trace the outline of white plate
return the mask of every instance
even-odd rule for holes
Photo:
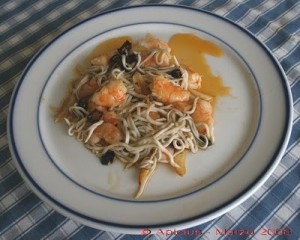
[[[59,212],[84,224],[97,228],[128,233],[138,233],[143,229],[171,228],[182,229],[206,222],[225,213],[246,199],[258,189],[271,174],[279,162],[286,148],[291,129],[292,112],[290,91],[282,69],[269,51],[247,31],[227,20],[207,12],[178,6],[161,6],[149,5],[110,11],[82,22],[60,35],[47,45],[34,57],[25,70],[12,96],[8,125],[10,148],[20,173],[37,195]],[[123,172],[121,163],[115,163],[107,167],[101,165],[98,160],[78,142],[68,136],[63,125],[54,123],[50,106],[58,106],[65,95],[67,86],[72,76],[74,66],[90,53],[95,46],[104,40],[123,35],[128,35],[138,38],[150,33],[166,40],[174,34],[183,32],[194,34],[214,42],[222,48],[225,54],[220,58],[207,58],[214,72],[221,75],[225,85],[231,87],[231,95],[219,99],[215,115],[215,128],[216,144],[208,151],[189,156],[187,163],[187,173],[185,177],[179,177],[163,165],[152,178],[142,199],[134,201],[133,196],[137,188],[137,173],[133,170]]]

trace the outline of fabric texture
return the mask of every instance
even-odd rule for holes
[[[0,157],[0,240],[23,239],[104,239],[137,239],[252,239],[300,239],[300,99],[300,2],[296,0],[247,0],[243,1],[233,0],[149,0],[145,1],[137,0],[118,1],[114,0],[92,1],[42,0],[38,1],[28,0],[0,0]],[[184,234],[175,232],[168,234],[162,232],[152,235],[129,235],[103,231],[91,228],[64,217],[38,198],[27,186],[18,172],[14,164],[8,147],[6,125],[9,103],[14,87],[26,65],[38,50],[59,34],[79,22],[104,11],[126,6],[155,3],[183,5],[205,10],[227,18],[247,29],[266,45],[281,64],[286,74],[293,97],[293,127],[291,137],[286,151],[279,165],[266,183],[247,200],[224,215],[209,222],[192,228]],[[252,231],[252,234],[218,234],[218,230]],[[195,230],[202,230],[202,235],[195,234]]]

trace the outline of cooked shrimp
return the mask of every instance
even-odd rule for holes
[[[149,55],[152,57],[146,56],[142,56],[142,61],[144,66],[167,66],[170,64],[171,54],[171,49],[167,43],[161,40],[156,38],[149,34],[145,36],[145,38],[140,41],[139,44],[141,47],[145,48],[149,51],[157,51],[156,53],[152,54]]]
[[[200,74],[196,72],[190,71],[188,71],[188,88],[191,89],[200,89],[201,87],[201,82],[202,80]]]
[[[170,65],[170,55],[166,52],[161,51],[163,52],[158,52],[151,57],[146,61],[144,61],[142,65],[144,65],[146,67],[158,67],[156,66],[166,67]]]
[[[114,107],[119,105],[125,101],[126,97],[127,89],[123,82],[119,79],[114,79],[116,80],[111,80],[92,96],[91,101],[97,105],[108,107]]]
[[[168,44],[165,42],[157,38],[156,38],[150,34],[147,34],[144,39],[142,39],[139,43],[142,47],[146,47],[145,48],[150,50],[161,49],[167,50],[169,53],[171,50]]]
[[[191,110],[193,106],[193,101],[189,100],[191,101],[176,102],[172,103],[172,106],[181,111],[182,112],[187,112]]]
[[[151,111],[150,110],[149,115],[153,120],[157,120],[157,119],[161,118],[160,114],[157,112]]]
[[[95,129],[91,138],[91,140],[93,143],[97,143],[101,140],[103,140],[107,143],[109,144],[113,144],[119,142],[123,139],[123,135],[119,128],[114,125],[111,123],[105,123],[105,122],[99,126]]]
[[[200,123],[206,124],[210,127],[213,123],[213,115],[212,117],[213,112],[212,107],[210,102],[200,99],[199,99],[197,103],[195,111],[191,115],[193,119],[196,124],[202,124]],[[203,126],[199,126],[198,129],[199,132],[204,134],[205,133],[205,129]]]
[[[138,72],[137,72],[133,75],[132,80],[134,85],[134,89],[137,93],[147,95],[150,93],[149,84],[146,80],[146,77],[141,74]]]
[[[114,124],[112,125],[116,125],[120,122],[119,121],[117,114],[113,111],[109,111],[105,110],[101,112],[103,112],[103,121],[109,123]]]
[[[80,99],[83,98],[91,96],[99,87],[99,85],[98,85],[96,80],[94,79],[92,79],[90,80],[81,86],[78,91],[78,96]]]
[[[183,89],[179,86],[174,85],[170,80],[162,76],[156,76],[158,77],[154,77],[152,87],[152,95],[156,97],[158,100],[163,102],[167,104],[178,102],[188,101],[190,96],[190,95],[189,91]]]

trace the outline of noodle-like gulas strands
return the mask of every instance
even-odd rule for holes
[[[124,163],[126,168],[136,166],[142,169],[149,169],[149,174],[143,183],[141,183],[138,191],[135,197],[140,197],[144,190],[146,184],[157,166],[157,162],[170,164],[174,169],[179,167],[173,158],[186,149],[194,153],[200,149],[204,150],[214,141],[213,130],[213,126],[209,126],[205,123],[195,124],[191,116],[196,108],[198,99],[202,97],[201,93],[195,96],[190,110],[183,112],[175,108],[170,104],[165,104],[150,96],[145,95],[136,91],[132,81],[132,74],[137,71],[144,76],[152,77],[154,76],[165,75],[176,68],[181,70],[182,77],[176,78],[170,76],[174,85],[179,86],[183,89],[189,89],[189,84],[188,79],[189,73],[180,64],[174,55],[173,59],[174,63],[167,66],[161,66],[167,56],[166,50],[157,49],[151,51],[143,60],[138,52],[133,51],[137,58],[136,64],[127,64],[125,55],[122,55],[121,61],[124,69],[104,67],[102,66],[98,67],[94,66],[88,68],[85,74],[75,88],[74,93],[77,99],[79,99],[79,92],[81,87],[91,79],[96,79],[100,89],[111,78],[110,75],[115,79],[120,79],[125,85],[127,89],[126,101],[118,106],[112,108],[122,122],[121,127],[124,137],[122,142],[115,143],[108,145],[95,144],[90,142],[94,132],[97,127],[105,122],[101,119],[91,125],[88,120],[89,111],[80,106],[76,103],[68,108],[71,115],[64,118],[68,126],[68,134],[75,137],[84,143],[86,147],[98,156],[102,156],[109,151],[113,151],[117,159]],[[157,67],[149,66],[143,66],[153,58]],[[206,134],[199,134],[197,128],[200,126],[204,127]],[[153,119],[150,113],[157,113],[160,118]]]

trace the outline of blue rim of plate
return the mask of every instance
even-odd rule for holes
[[[27,171],[25,167],[22,163],[22,159],[19,155],[15,142],[12,122],[14,113],[14,107],[20,86],[30,68],[42,53],[54,42],[71,30],[86,22],[104,15],[135,8],[139,8],[156,7],[163,8],[163,7],[176,9],[180,8],[208,15],[233,26],[238,30],[244,33],[254,41],[267,55],[275,67],[281,80],[282,88],[284,90],[286,109],[285,120],[285,124],[279,144],[268,164],[259,175],[249,186],[226,202],[215,208],[198,215],[189,218],[171,222],[159,224],[146,225],[146,226],[151,228],[172,226],[174,225],[185,224],[192,221],[198,220],[204,217],[218,212],[227,206],[234,206],[242,201],[244,195],[260,186],[260,182],[268,173],[271,174],[270,167],[277,164],[282,156],[288,142],[292,126],[292,112],[291,107],[292,103],[292,99],[285,75],[278,61],[274,57],[269,49],[247,30],[238,25],[230,20],[216,14],[199,9],[185,6],[162,4],[150,4],[148,5],[130,6],[106,11],[87,19],[75,25],[57,36],[39,51],[31,60],[25,69],[18,83],[15,88],[10,104],[10,107],[7,124],[9,145],[11,152],[23,177],[37,192],[38,195],[52,203],[54,208],[62,210],[69,214],[96,224],[104,225],[109,227],[113,227],[127,229],[136,229],[140,230],[145,224],[139,225],[137,224],[133,225],[111,222],[94,218],[80,213],[73,210],[68,207],[63,205],[52,197],[35,182]]]

